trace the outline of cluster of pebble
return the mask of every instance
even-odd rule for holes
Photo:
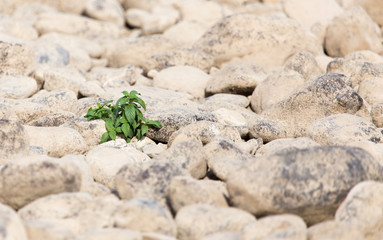
[[[3,0],[0,8],[0,95],[0,238],[23,240],[95,240],[99,239],[132,240],[273,240],[340,240],[357,239],[380,240],[383,236],[383,0],[71,0]],[[127,142],[123,139],[99,144],[101,136],[106,130],[103,120],[87,121],[84,117],[88,109],[97,103],[120,98],[123,90],[139,92],[146,105],[145,118],[161,121],[163,127],[159,130],[151,129],[143,139]]]

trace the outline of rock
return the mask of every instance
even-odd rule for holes
[[[166,235],[158,233],[144,232],[143,234],[142,232],[143,238],[143,240],[177,240],[176,238]]]
[[[0,119],[0,139],[2,147],[0,149],[0,164],[5,164],[20,156],[27,155],[29,151],[29,139],[27,135],[27,132],[24,127],[20,123],[16,121]]]
[[[382,63],[383,63],[383,57],[376,53],[369,50],[363,50],[359,51],[355,51],[348,54],[345,57],[346,60],[349,60],[363,62]]]
[[[288,69],[293,70],[299,73],[304,77],[305,81],[318,77],[324,73],[319,66],[315,58],[311,53],[307,52],[299,52],[292,57],[287,61],[285,65],[285,69]]]
[[[120,1],[114,0],[90,0],[92,1],[87,1],[85,7],[85,14],[90,17],[101,21],[111,22],[114,23],[119,26],[123,26],[125,22],[124,15],[124,11],[122,7],[119,2]]]
[[[336,222],[344,223],[348,226],[353,226],[353,228],[358,229],[363,235],[363,239],[381,239],[383,235],[380,230],[382,227],[382,213],[381,211],[383,191],[383,186],[381,182],[368,181],[360,183],[351,189],[343,203],[340,206],[336,212],[335,217]]]
[[[29,77],[19,76],[4,76],[0,78],[0,97],[2,97],[16,99],[28,98],[36,92],[37,92],[37,84],[35,80],[35,79]]]
[[[167,235],[171,236],[175,236],[177,231],[175,223],[169,211],[161,206],[158,202],[153,199],[149,198],[134,198],[129,201],[125,202],[121,207],[115,214],[114,219],[114,226],[121,228],[125,228],[138,231],[147,232],[153,232]]]
[[[195,141],[184,141],[182,142],[178,142],[172,145],[171,147],[164,151],[152,160],[158,162],[171,163],[177,165],[179,168],[184,169],[193,177],[199,179],[205,177],[207,169],[206,162],[204,156],[204,150],[202,146],[201,142]]]
[[[77,71],[73,69],[65,68],[50,68],[44,70],[44,78],[45,82],[44,85],[44,89],[48,90],[49,91],[57,89],[67,89],[72,91],[77,95],[80,88],[82,84],[86,81],[84,77]]]
[[[26,229],[28,235],[28,239],[32,240],[45,239],[72,239],[76,238],[76,234],[75,234],[73,229],[78,229],[78,224],[75,220],[69,219],[60,220],[54,219],[47,219],[41,218],[43,219],[24,221],[24,225]]]
[[[250,95],[253,91],[255,87],[259,84],[265,79],[267,75],[263,68],[259,66],[249,62],[235,62],[225,66],[220,70],[214,73],[213,73],[211,77],[207,83],[206,90],[206,94],[210,95],[218,93],[231,93],[245,95]]]
[[[383,3],[378,0],[366,0],[368,1],[362,0],[339,0],[340,4],[345,8],[349,8],[355,6],[360,6],[364,8],[365,10],[374,21],[375,22],[381,26],[383,25],[383,21],[381,8],[383,5],[381,4]]]
[[[336,58],[328,64],[327,69],[327,73],[340,73],[345,75],[351,79],[351,83],[350,85],[354,88],[366,79],[376,77],[383,77],[383,63],[362,62],[352,61],[341,58]]]
[[[228,207],[220,207],[207,204],[193,204],[181,208],[178,212],[175,219],[178,231],[177,238],[181,240],[193,240],[200,239],[209,234],[224,231],[229,231],[234,232],[242,230],[246,225],[254,223],[256,221],[255,217],[248,213],[239,209]],[[193,230],[198,229],[198,232]]]
[[[247,161],[228,176],[226,181],[231,203],[235,206],[245,210],[258,216],[281,213],[293,213],[303,218],[308,225],[331,219],[336,210],[351,188],[363,180],[380,180],[383,168],[370,154],[360,148],[331,146],[318,146],[270,155],[264,158],[259,158],[255,161]]]
[[[332,19],[337,16],[344,12],[343,10],[336,0],[327,0],[323,1],[317,0],[312,1],[296,0],[289,0],[282,2],[283,9],[288,17],[296,20],[308,29],[312,28],[314,24],[321,24],[327,26]]]
[[[76,103],[77,99],[76,95],[73,91],[65,89],[56,89],[49,92],[45,92],[38,96],[32,98],[27,100],[33,103],[41,104],[54,109],[56,110],[71,111],[72,106]]]
[[[372,106],[371,115],[373,122],[375,125],[375,126],[380,128],[383,127],[383,103],[377,103]]]
[[[2,239],[9,239],[26,240],[28,239],[26,231],[22,221],[15,211],[8,206],[1,204],[0,205],[0,220],[2,224]]]
[[[183,207],[189,205],[202,203],[214,205],[214,206],[229,207],[226,199],[228,195],[225,184],[222,182],[210,180],[197,180],[192,178],[188,176],[177,176],[172,179],[169,186],[168,196],[170,205],[173,211],[176,213]]]
[[[185,1],[176,1],[175,4],[176,8],[179,10],[183,20],[186,21],[195,21],[200,22],[207,25],[212,25],[226,16],[230,15],[232,12],[228,8],[221,4],[217,2],[213,2],[200,0],[187,0]]]
[[[69,66],[71,56],[69,51],[59,44],[49,41],[45,41],[40,39],[31,43],[31,47],[34,53],[34,58],[37,66],[34,72],[34,76],[42,85],[44,78],[43,74],[46,68],[55,67],[55,68]]]
[[[47,127],[57,127],[66,122],[75,118],[75,115],[72,113],[67,111],[63,111],[59,110],[59,111],[47,115],[41,118],[35,120],[29,123],[28,125],[32,126]]]
[[[303,149],[311,147],[319,146],[320,144],[307,137],[301,137],[297,138],[283,138],[274,140],[262,146],[257,150],[256,155],[257,156],[265,156],[280,153],[288,152],[294,150]]]
[[[34,25],[34,26],[40,34],[44,34],[48,33],[55,32],[74,35],[88,39],[100,38],[113,39],[119,37],[120,33],[120,29],[118,25],[112,23],[99,21],[84,17],[83,16],[66,13],[46,13],[39,15],[39,16]]]
[[[239,148],[239,149],[245,153],[252,154],[250,155],[255,155],[256,151],[263,145],[263,140],[259,138],[260,139],[251,139],[245,142],[238,142],[234,144]]]
[[[381,45],[381,32],[377,25],[361,7],[356,7],[346,11],[332,20],[327,29],[325,40],[325,49],[329,56],[336,57],[342,57],[353,51],[364,50],[370,50],[377,53],[383,53],[383,48]],[[354,34],[352,33],[358,32],[358,34]]]
[[[381,94],[383,90],[383,78],[367,78],[360,83],[358,91],[358,94],[371,105],[373,105],[376,103],[383,102],[383,98]]]
[[[265,110],[269,108],[273,105],[281,101],[293,93],[299,87],[306,81],[303,76],[295,71],[286,69],[269,75],[267,77],[264,81],[260,82],[259,84],[252,93],[250,100],[251,104],[251,108],[257,113],[260,113]]]
[[[30,145],[35,146],[40,146],[46,151],[49,156],[56,157],[61,157],[67,154],[81,154],[85,152],[88,148],[87,144],[79,132],[71,128],[65,127],[44,127],[24,126],[29,139]]]
[[[29,2],[31,3],[19,2],[23,4],[21,5],[19,4],[16,9],[14,9],[12,16],[17,19],[27,23],[33,27],[33,24],[37,19],[39,15],[45,13],[50,12],[54,12],[58,11],[55,8],[40,2]]]
[[[194,48],[207,52],[213,56],[217,64],[227,61],[235,57],[241,57],[263,67],[282,66],[286,58],[302,51],[307,51],[319,56],[323,50],[317,39],[297,23],[283,17],[267,16],[256,16],[249,14],[236,14],[224,18],[211,28],[194,44]]]
[[[230,110],[225,108],[221,108],[212,112],[216,117],[217,118],[217,122],[224,125],[235,126],[242,127],[246,127],[247,120],[245,118],[242,114],[236,111]]]
[[[127,200],[137,197],[148,197],[153,198],[160,202],[162,206],[166,206],[166,196],[171,180],[176,176],[187,174],[185,170],[181,169],[178,165],[170,162],[158,161],[160,162],[151,161],[141,165],[131,165],[131,164],[123,166],[118,172],[115,177],[115,188],[121,198]]]
[[[98,97],[104,95],[105,95],[105,90],[100,86],[99,82],[95,81],[87,81],[83,83],[82,83],[79,89],[79,92],[80,98],[83,97]]]
[[[218,240],[222,239],[229,240],[239,240],[241,239],[239,234],[235,232],[225,231],[221,231],[223,232],[220,232],[209,234],[200,239],[203,240]]]
[[[133,39],[129,38],[124,38],[112,41],[106,47],[103,57],[108,59],[108,63],[109,67],[119,68],[131,64],[137,66],[142,65],[146,59],[150,57],[163,51],[172,49],[177,46],[170,40],[161,35],[150,35]]]
[[[96,81],[104,87],[122,87],[134,85],[140,78],[143,78],[142,74],[143,70],[132,65],[128,65],[120,68],[113,68],[99,67],[93,68],[88,74],[87,72],[86,78],[90,81]]]
[[[168,142],[169,146],[177,142],[181,142],[185,140],[196,140],[200,141],[204,144],[206,144],[213,140],[217,136],[221,137],[226,138],[233,141],[241,141],[241,137],[238,131],[234,127],[228,126],[213,122],[209,121],[197,121],[199,122],[192,123],[188,125],[173,133],[170,138]]]
[[[262,218],[257,221],[246,226],[241,233],[241,239],[248,240],[253,239],[251,240],[272,239],[277,239],[281,237],[279,236],[284,236],[283,239],[290,240],[306,240],[307,230],[305,222],[299,217],[295,215],[289,214],[285,214],[281,215],[267,216]]]
[[[87,97],[79,99],[79,100],[72,103],[70,111],[74,113],[78,118],[84,117],[87,113],[88,109],[92,107],[93,108],[97,107],[97,103],[102,103],[106,101],[107,101],[107,99],[99,97]]]
[[[252,138],[261,138],[264,143],[267,143],[274,140],[281,138],[288,138],[289,136],[287,135],[286,126],[282,123],[278,121],[269,120],[260,118],[259,119],[251,120],[248,121],[249,131],[249,137]]]
[[[86,161],[90,167],[92,171],[93,176],[96,181],[101,183],[107,186],[112,189],[115,187],[115,181],[116,175],[123,166],[130,167],[139,167],[151,159],[148,156],[137,150],[131,147],[127,147],[119,149],[111,147],[106,147],[101,145],[94,148],[86,154]]]
[[[134,27],[142,28],[143,33],[147,35],[151,34],[162,33],[168,28],[176,23],[180,19],[180,14],[178,10],[171,6],[154,5],[150,12],[141,9],[133,8],[129,8],[126,12],[125,17],[128,24]]]
[[[189,94],[195,97],[200,99],[204,98],[205,94],[205,88],[209,78],[209,75],[204,72],[196,67],[186,66],[174,66],[162,70],[154,75],[153,82],[153,86],[159,88],[176,91],[184,92]]]
[[[383,156],[383,143],[375,143],[371,141],[365,140],[367,141],[358,141],[352,142],[347,144],[347,146],[357,147],[361,148],[369,153],[383,166],[383,158],[380,156]]]
[[[204,100],[204,104],[208,106],[215,105],[217,105],[217,109],[224,107],[228,104],[232,104],[237,107],[235,108],[241,107],[245,108],[249,106],[250,102],[248,98],[246,96],[234,94],[223,93],[219,93],[205,98]]]
[[[167,50],[163,52],[153,55],[147,59],[145,61],[142,65],[144,70],[148,72],[152,70],[160,71],[166,68],[176,66],[191,66],[197,68],[206,72],[208,72],[214,63],[214,59],[208,54],[204,52],[193,49],[187,48],[177,48],[175,49]]]
[[[105,229],[98,229],[82,235],[79,239],[84,240],[100,240],[108,238],[112,238],[116,240],[142,240],[142,235],[140,232],[127,229],[115,228],[109,228]]]
[[[79,132],[85,141],[88,146],[95,146],[99,144],[102,136],[102,134],[106,132],[105,123],[102,119],[97,119],[89,121],[84,118],[74,118],[61,125],[63,127],[69,127],[74,129]]]
[[[62,12],[66,12],[76,14],[81,14],[84,8],[85,4],[85,0],[75,1],[74,0],[70,1],[66,1],[62,0],[51,2],[49,1],[47,2],[43,0],[37,0],[39,1],[34,1],[32,2],[37,2],[45,4],[57,10]],[[23,7],[22,5],[26,3],[25,1],[14,1],[14,2],[3,5],[4,9],[6,9],[6,12],[11,13],[17,8],[19,7]],[[27,5],[29,1],[27,1]]]
[[[180,21],[174,25],[168,28],[163,34],[166,38],[171,39],[178,45],[182,47],[190,48],[193,44],[196,41],[204,34],[208,27],[204,24],[198,21],[190,20],[182,20]]]
[[[35,62],[34,61],[34,57],[33,52],[31,48],[24,44],[12,42],[8,42],[2,41],[0,44],[0,54],[1,58],[0,69],[0,76],[9,75],[22,75],[26,76],[30,74],[33,70]]]
[[[313,240],[331,240],[346,239],[355,238],[360,239],[364,239],[364,237],[362,233],[356,228],[347,224],[334,221],[335,220],[331,220],[329,221],[325,221],[312,226],[308,229],[308,239]]]
[[[316,120],[333,114],[342,113],[347,113],[354,114],[362,107],[363,101],[361,97],[346,84],[349,79],[343,75],[339,74],[326,74],[312,81],[309,81],[283,100],[273,105],[261,114],[266,120],[276,121],[280,125],[268,121],[260,122],[267,128],[271,128],[276,129],[274,135],[282,137],[299,137],[304,136],[306,129]],[[256,126],[250,129],[250,134],[254,133],[253,136],[263,138],[261,134],[255,134],[260,125],[256,121],[252,124]],[[282,133],[286,130],[286,136]]]
[[[24,157],[8,163],[0,170],[1,180],[0,185],[1,191],[0,196],[1,202],[10,206],[14,209],[18,209],[39,198],[52,194],[64,192],[74,192],[79,191],[81,184],[81,175],[77,166],[72,163],[59,160],[45,156],[30,157]]]
[[[362,141],[367,140],[376,143],[380,142],[383,138],[382,133],[374,126],[372,122],[363,118],[354,115],[348,114],[337,114],[317,120],[306,130],[306,135],[315,141],[323,145],[346,145],[351,142],[358,141]]]
[[[37,31],[33,27],[33,26],[26,21],[12,17],[9,17],[3,14],[0,20],[0,32],[7,35],[20,39],[28,41],[32,41],[37,39],[38,35]]]

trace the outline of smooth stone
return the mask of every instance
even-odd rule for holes
[[[91,1],[86,1],[85,8],[85,14],[90,17],[97,20],[109,22],[114,23],[119,26],[123,26],[125,22],[124,15],[124,10],[120,4],[120,2],[116,0],[89,0]]]
[[[73,105],[77,102],[77,98],[76,93],[72,91],[67,89],[57,89],[47,92],[43,92],[39,95],[31,98],[25,101],[43,105],[56,110],[71,111],[72,105]]]
[[[319,66],[316,60],[314,55],[312,53],[303,51],[296,54],[288,60],[285,64],[284,68],[296,71],[304,77],[305,81],[307,81],[311,79],[316,78],[323,74],[324,74],[324,72]]]
[[[166,30],[165,30],[163,34],[166,38],[171,39],[178,45],[181,47],[185,47],[188,48],[192,47],[193,43],[197,41],[205,32],[208,28],[208,26],[198,21],[192,20],[182,20],[177,23]]]
[[[27,76],[32,72],[35,65],[34,54],[32,48],[24,44],[9,42],[2,41],[0,44],[0,53],[3,58],[0,64],[0,76],[9,75],[22,75]]]
[[[382,92],[383,90],[383,78],[367,78],[361,82],[359,86],[358,93],[361,97],[371,105],[373,105],[377,103],[383,102]]]
[[[57,89],[65,89],[73,91],[76,95],[77,95],[80,88],[82,84],[86,82],[86,80],[84,76],[78,71],[73,69],[67,68],[48,68],[44,70],[44,89],[48,91],[51,91]]]
[[[280,153],[288,152],[292,150],[308,148],[309,147],[313,147],[321,145],[310,138],[304,137],[300,137],[298,138],[283,138],[274,140],[269,142],[270,143],[265,144],[258,149],[256,153],[256,156],[265,156]]]
[[[37,84],[35,79],[29,77],[19,76],[4,76],[0,78],[0,97],[2,97],[14,99],[20,99],[27,98],[34,94],[37,90]]]
[[[7,239],[28,240],[30,239],[27,233],[23,222],[16,212],[13,209],[6,205],[2,204],[0,204],[0,221],[2,225],[2,239]]]
[[[8,120],[0,119],[0,137],[2,145],[0,149],[0,164],[5,164],[12,161],[15,158],[28,154],[29,150],[30,144],[26,129],[17,121]]]
[[[87,119],[83,118],[72,118],[60,126],[65,127],[69,127],[74,129],[80,133],[84,139],[88,146],[95,146],[99,144],[101,140],[102,135],[106,132],[105,123],[102,119],[97,119],[89,121]]]

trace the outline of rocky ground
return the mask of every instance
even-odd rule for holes
[[[95,240],[99,239],[150,240],[238,240],[319,240],[360,239],[379,240],[383,238],[383,2],[379,0],[164,0],[14,0],[1,2],[0,33],[0,238],[22,240]],[[88,109],[97,103],[120,98],[123,90],[140,92],[147,106],[146,118],[160,121],[164,127],[159,130],[151,129],[143,139],[128,143],[122,138],[99,145],[100,137],[106,130],[104,120],[87,121],[84,117]]]

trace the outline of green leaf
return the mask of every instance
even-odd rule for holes
[[[109,137],[109,136],[108,132],[105,132],[102,136],[100,142],[100,144],[108,141]]]
[[[126,91],[121,92],[127,97],[129,97],[130,94]]]
[[[122,133],[122,127],[118,127],[114,130],[118,133]]]
[[[97,106],[99,109],[103,107],[100,103],[97,103]]]
[[[144,124],[142,125],[141,126],[141,130],[142,136],[146,134],[149,128],[148,125]]]
[[[113,140],[117,139],[116,138],[116,133],[113,129],[113,131],[111,131],[108,133],[110,138]]]
[[[142,133],[140,129],[138,129],[137,132],[136,136],[139,141],[142,137]]]
[[[162,128],[162,126],[160,122],[156,120],[157,121],[151,120],[146,120],[146,124],[152,127],[158,128],[158,129]]]
[[[115,127],[114,129],[114,125],[112,119],[108,118],[106,118],[105,120],[104,118],[105,124],[105,128],[106,126],[107,131],[114,131]]]
[[[146,110],[146,106],[144,101],[138,97],[136,96],[132,97],[131,97],[128,99],[132,102],[136,102],[143,107],[144,110]]]
[[[131,124],[134,122],[136,115],[136,113],[135,108],[133,104],[129,104],[125,106],[124,110],[124,114],[127,121]]]

